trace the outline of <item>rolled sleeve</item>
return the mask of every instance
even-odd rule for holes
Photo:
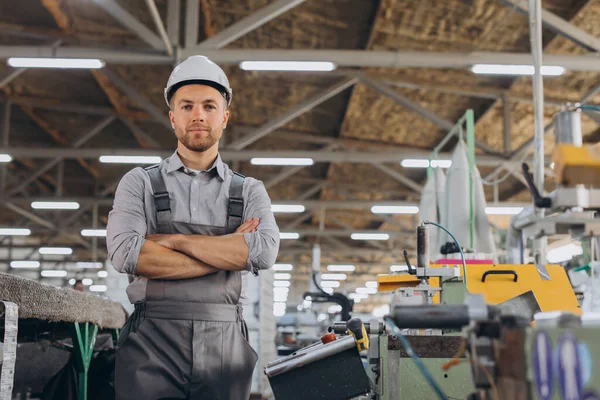
[[[138,258],[142,247],[145,242],[147,227],[144,205],[145,172],[140,168],[136,168],[125,175],[120,182],[116,191],[113,207],[109,214],[107,228],[107,237],[106,237],[108,256],[116,271],[132,275],[136,275]]]
[[[268,269],[272,267],[276,260],[278,253],[280,240],[279,229],[276,223],[271,207],[271,201],[266,190],[263,183],[257,180],[250,178],[245,178],[249,181],[247,185],[248,194],[244,197],[248,199],[245,205],[244,220],[251,218],[259,218],[260,222],[256,232],[248,233],[244,233],[244,240],[249,249],[249,254],[247,262],[247,269],[255,275],[261,270]]]

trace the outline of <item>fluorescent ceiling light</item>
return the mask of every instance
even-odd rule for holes
[[[286,295],[275,295],[273,299],[274,302],[286,302],[288,298],[288,296]]]
[[[76,265],[76,267],[81,268],[102,268],[103,264],[100,262],[77,262]]]
[[[430,165],[430,161],[427,159],[405,159],[401,161],[401,166],[405,168],[428,168]],[[431,167],[434,168],[440,167],[441,168],[449,168],[452,164],[451,160],[431,160]]]
[[[407,168],[425,168],[429,167],[429,160],[425,159],[405,159],[401,161],[401,166]]]
[[[40,209],[63,210],[76,210],[80,208],[79,203],[75,202],[44,201],[44,202],[41,201],[31,202],[31,207],[34,209]]]
[[[287,280],[291,279],[291,274],[287,273],[275,273],[274,275],[274,279],[277,280]]]
[[[430,164],[432,168],[450,168],[452,164],[452,161],[450,160],[431,160]]]
[[[41,272],[41,276],[44,277],[63,277],[67,276],[67,271],[65,270],[42,270]]]
[[[289,292],[289,288],[285,287],[276,287],[274,288],[273,289],[273,293],[276,295],[284,294],[288,294]]]
[[[574,243],[571,243],[558,247],[548,251],[546,258],[549,263],[559,263],[571,260],[572,256],[583,255],[583,250],[581,244]]]
[[[106,278],[108,276],[108,272],[106,271],[98,271],[97,274],[99,278]]]
[[[342,307],[343,306],[335,304],[337,305],[332,305],[328,307],[328,313],[333,314],[338,313],[342,311]]]
[[[12,161],[12,157],[8,154],[0,154],[0,162],[7,163]]]
[[[356,293],[361,294],[374,294],[378,292],[377,288],[372,288],[362,287],[358,287],[360,288],[356,288]]]
[[[327,270],[333,272],[350,272],[355,271],[355,266],[353,265],[335,264],[331,264],[327,266]]]
[[[84,279],[83,278],[82,282],[85,286],[89,286],[93,284],[93,280],[88,278]]]
[[[0,236],[27,236],[31,234],[31,232],[29,229],[15,228],[0,228]]]
[[[69,255],[73,253],[73,251],[71,248],[63,247],[42,247],[38,249],[39,254],[52,255]]]
[[[378,286],[378,282],[376,281],[369,281],[365,283],[365,287],[370,288],[377,288]]]
[[[105,285],[91,285],[89,288],[90,291],[93,292],[106,292],[107,290],[107,286]]]
[[[383,233],[354,233],[350,235],[353,240],[389,240],[389,234]]]
[[[419,212],[419,208],[416,206],[374,206],[371,208],[371,212],[377,214],[416,214]]]
[[[249,161],[254,165],[262,165],[285,166],[309,166],[314,164],[313,159],[309,158],[253,158]]]
[[[280,232],[280,239],[299,239],[300,236],[299,233],[289,232]]]
[[[290,271],[293,269],[293,265],[291,264],[274,264],[272,268],[273,270],[278,271]]]
[[[107,233],[107,229],[84,229],[82,230],[81,231],[81,235],[87,237],[106,237]]]
[[[105,67],[105,62],[99,59],[71,58],[46,58],[40,57],[36,58],[16,57],[12,57],[8,59],[8,65],[20,68],[52,68],[75,69],[97,69]]]
[[[332,274],[322,274],[321,277],[322,280],[345,280],[347,279],[347,275],[343,273],[337,273]]]
[[[240,63],[240,68],[243,70],[268,71],[333,71],[337,66],[331,62],[313,61],[244,61]]]
[[[41,264],[37,261],[12,261],[9,265],[13,268],[21,268],[28,269],[26,268],[32,269],[39,268]]]
[[[328,294],[333,294],[334,292],[333,288],[325,287],[323,287],[322,290]]]
[[[107,155],[99,157],[99,161],[103,163],[115,163],[138,164],[154,164],[162,162],[162,158],[158,156],[111,156]]]
[[[476,64],[471,67],[471,71],[477,74],[509,75],[534,75],[534,65],[515,65],[481,64]],[[560,66],[541,66],[541,74],[547,76],[557,76],[561,75],[565,72],[565,68]]]
[[[273,284],[274,287],[290,287],[290,282],[288,281],[274,281]]]
[[[272,207],[272,212],[289,213],[300,213],[305,211],[305,207],[303,205],[285,204],[272,204],[271,209]]]
[[[348,297],[353,300],[359,299],[366,299],[369,297],[368,294],[367,294],[352,293],[348,294]]]
[[[523,209],[523,207],[498,207],[490,206],[492,207],[487,207],[486,206],[485,211],[487,215],[515,215],[520,213]]]
[[[390,271],[393,272],[397,272],[408,271],[408,269],[407,265],[391,265],[390,267]]]
[[[281,309],[281,308],[285,309],[286,307],[286,303],[284,302],[274,302],[273,304],[273,308],[276,309]]]
[[[340,286],[340,282],[336,281],[321,281],[320,284],[321,288],[322,287],[336,288]]]

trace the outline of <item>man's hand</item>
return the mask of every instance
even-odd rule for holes
[[[146,235],[146,239],[154,242],[164,247],[168,248],[172,250],[176,250],[176,240],[177,234],[149,234],[151,235]]]
[[[252,218],[248,219],[241,225],[236,229],[235,233],[247,233],[256,232],[256,230],[260,222],[259,218]]]

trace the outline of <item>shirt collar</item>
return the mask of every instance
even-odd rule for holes
[[[168,160],[167,174],[185,167],[182,162],[176,150],[170,157]],[[218,175],[224,182],[225,178],[224,164],[219,153],[217,158],[211,167],[206,170],[210,171],[216,169]]]

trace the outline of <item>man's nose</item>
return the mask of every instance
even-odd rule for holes
[[[194,121],[198,121],[203,122],[205,119],[205,114],[202,108],[203,107],[194,107],[192,113],[192,120]]]

